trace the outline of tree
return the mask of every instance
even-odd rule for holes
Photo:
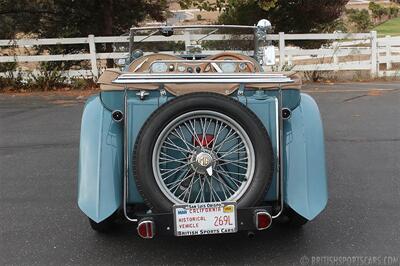
[[[399,8],[396,6],[393,5],[388,8],[388,12],[389,18],[393,18],[398,17],[399,12]]]
[[[41,5],[35,1],[21,0],[17,1],[5,0],[0,0],[0,39],[10,39],[14,37],[16,33],[21,32],[29,32],[37,30],[37,26],[40,20],[40,17],[43,11]]]
[[[132,25],[136,25],[147,17],[158,20],[164,20],[164,12],[167,7],[167,0],[158,1],[154,0],[43,0],[0,0],[0,22],[2,22],[0,33],[0,38],[12,38],[18,31],[37,33],[39,37],[49,38],[70,37],[80,37],[92,34],[99,36],[119,35],[128,31]],[[78,49],[75,45],[67,48],[64,52],[72,52]],[[106,47],[106,52],[111,52],[113,47],[109,43]],[[112,60],[108,60],[107,66],[112,66]],[[47,48],[50,49],[61,49],[53,46]]]
[[[186,7],[192,5],[201,8],[219,10],[222,12],[218,21],[227,24],[243,24],[252,25],[256,24],[259,19],[266,18],[272,22],[276,32],[280,31],[296,33],[317,32],[323,31],[327,27],[332,25],[341,15],[348,0],[304,0],[300,1],[294,0],[265,0],[261,1],[253,0],[218,0],[214,3],[206,0],[180,0],[181,6]]]
[[[131,25],[136,25],[147,17],[158,20],[164,20],[164,12],[167,7],[167,1],[142,0],[58,0],[0,0],[0,15],[2,20],[7,22],[1,26],[9,26],[13,20],[15,31],[10,30],[0,38],[12,34],[19,30],[35,32],[44,37],[81,37],[89,34],[102,35],[117,35],[127,31]]]
[[[379,22],[381,21],[383,16],[386,15],[388,15],[389,10],[384,7],[381,5],[374,2],[370,2],[369,5],[369,9],[372,13],[372,17]]]
[[[360,32],[364,32],[366,31],[372,26],[370,14],[369,14],[368,10],[364,9],[360,10],[350,9],[346,11],[347,15],[350,22],[355,26],[357,31]]]
[[[214,1],[204,0],[178,0],[178,1],[182,8],[187,9],[193,6],[198,8],[202,10],[212,11],[216,11],[229,10],[235,8],[239,5],[246,4],[246,3],[250,5],[255,4],[261,9],[266,11],[275,6],[276,0],[218,0]]]

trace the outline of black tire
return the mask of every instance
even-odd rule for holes
[[[254,206],[262,200],[271,182],[274,168],[273,151],[270,139],[266,130],[262,123],[254,113],[239,102],[229,97],[214,93],[201,92],[184,95],[176,98],[166,103],[155,111],[148,119],[143,126],[138,136],[135,147],[133,159],[133,166],[135,179],[137,187],[147,205],[156,212],[170,212],[172,208],[173,204],[162,192],[157,184],[153,173],[152,164],[152,154],[157,138],[168,123],[177,117],[190,111],[203,110],[215,111],[224,114],[237,122],[246,131],[253,146],[255,154],[255,165],[253,178],[251,183],[245,192],[237,202],[239,208]]]
[[[91,228],[95,231],[101,233],[109,233],[112,231],[113,231],[115,224],[114,222],[116,218],[116,215],[114,214],[112,215],[101,222],[100,223],[96,223],[96,222],[89,218],[88,218]]]
[[[285,217],[284,225],[294,228],[300,228],[308,222],[308,220],[297,213],[289,207],[286,207],[283,214]]]

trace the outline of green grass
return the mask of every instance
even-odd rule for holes
[[[384,36],[388,35],[393,36],[400,36],[400,17],[385,21],[387,22],[383,23],[375,28],[373,29],[377,31],[379,36]]]

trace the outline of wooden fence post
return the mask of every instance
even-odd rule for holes
[[[334,71],[339,71],[339,59],[336,53],[338,51],[334,51],[333,57]]]
[[[389,41],[391,37],[391,36],[387,35],[389,36],[386,36],[386,59],[387,57],[386,66],[386,70],[390,70],[392,69],[391,52],[391,45]]]
[[[284,32],[279,32],[279,66],[280,70],[282,70],[285,64],[285,39]]]
[[[375,31],[371,31],[371,77],[374,78],[377,76],[379,70],[378,57],[379,52],[377,42],[377,32]]]
[[[89,35],[88,38],[90,54],[91,67],[93,76],[93,79],[97,79],[99,75],[99,72],[97,66],[96,48],[95,43],[94,35]]]

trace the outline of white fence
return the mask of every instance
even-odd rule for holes
[[[348,34],[344,33],[322,34],[289,34],[281,33],[267,36],[269,39],[276,42],[277,68],[282,69],[288,68],[298,71],[329,71],[352,70],[369,70],[372,77],[381,76],[400,76],[400,37],[392,37],[378,38],[375,31],[368,33],[358,33]],[[0,49],[0,63],[11,62],[16,62],[20,63],[29,62],[62,61],[75,61],[86,60],[90,62],[91,69],[66,71],[65,75],[72,76],[98,77],[101,71],[98,60],[126,58],[127,54],[123,52],[101,53],[96,52],[96,44],[115,43],[128,43],[128,36],[108,37],[97,37],[90,35],[86,38],[37,39],[0,40],[0,46],[3,50],[13,47],[29,47],[45,45],[65,45],[76,44],[87,45],[89,53],[47,55],[49,54],[35,55],[5,55]],[[194,35],[180,34],[166,38],[160,35],[144,36],[135,36],[135,40],[144,42],[167,41],[184,41],[186,46],[191,44],[190,40],[203,38],[205,35]],[[317,49],[303,49],[291,45],[287,45],[288,41],[316,41],[319,40],[329,41],[329,44]],[[214,34],[207,36],[206,40],[229,40],[233,36],[225,34]],[[240,35],[244,38],[251,39],[253,35]],[[206,51],[212,54],[222,51]],[[5,72],[0,74],[4,76]]]

